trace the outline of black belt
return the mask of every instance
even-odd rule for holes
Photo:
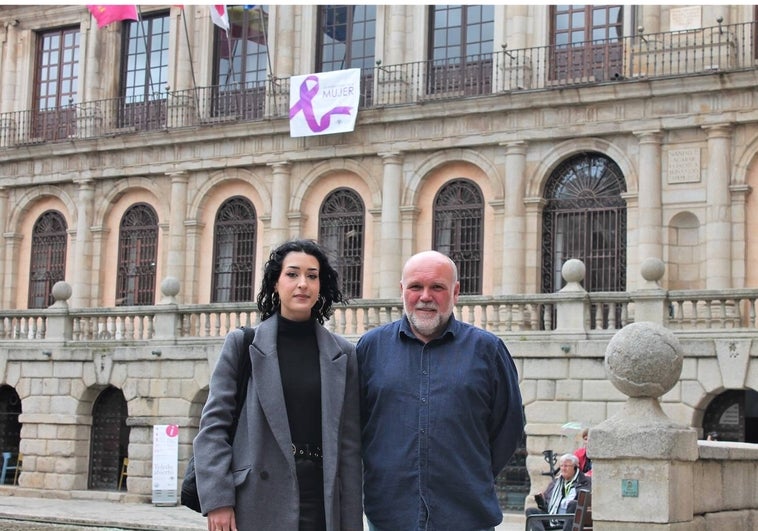
[[[293,442],[292,447],[293,454],[296,459],[306,459],[314,461],[322,461],[322,450],[321,446],[312,444],[294,444]]]

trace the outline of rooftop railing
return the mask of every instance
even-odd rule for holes
[[[364,69],[362,77],[360,107],[366,109],[442,100],[459,100],[500,94],[614,83],[630,83],[647,80],[756,69],[756,22],[715,26],[693,30],[645,34],[641,28],[634,36],[574,43],[566,45],[511,49],[505,44],[497,52],[441,61],[431,60],[385,66],[379,60],[374,68]],[[147,98],[117,98],[83,102],[72,102],[56,108],[0,113],[0,150],[38,144],[187,127],[215,126],[221,123],[240,121],[250,122],[286,118],[289,111],[289,78],[272,77],[266,81],[244,84],[203,87],[154,94]]]

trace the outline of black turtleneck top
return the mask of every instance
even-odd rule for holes
[[[322,441],[321,422],[321,384],[319,354],[315,331],[315,320],[301,321],[289,320],[278,314],[277,352],[287,414],[293,443],[321,445]]]

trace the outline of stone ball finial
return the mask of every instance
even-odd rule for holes
[[[56,302],[61,301],[67,301],[72,295],[72,290],[71,285],[64,281],[57,281],[53,286],[51,291],[54,299]]]
[[[683,363],[683,356],[680,342],[672,332],[663,326],[650,322],[636,322],[626,326],[616,333],[607,346],[604,363],[607,376],[616,388],[629,397],[638,398],[658,398],[673,388],[679,379]]]
[[[647,282],[657,282],[662,279],[665,271],[665,265],[663,261],[658,258],[650,257],[642,261],[640,268],[641,275]]]
[[[575,259],[569,259],[562,265],[561,274],[568,284],[572,282],[578,283],[584,280],[586,272],[586,266],[581,260]]]
[[[178,279],[174,277],[168,276],[163,279],[161,283],[161,291],[164,296],[171,298],[175,297],[179,293],[180,289],[180,283]]]

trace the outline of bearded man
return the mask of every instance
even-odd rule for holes
[[[371,531],[490,531],[503,520],[495,488],[495,479],[511,457],[523,436],[524,418],[516,368],[503,340],[491,333],[457,320],[453,314],[460,290],[456,265],[450,258],[436,251],[425,251],[411,257],[404,266],[400,284],[405,312],[401,319],[367,332],[357,344],[361,392],[362,454],[364,469],[364,510]]]

